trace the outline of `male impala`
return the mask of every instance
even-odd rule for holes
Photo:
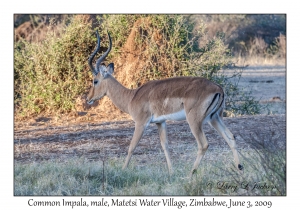
[[[98,40],[96,49],[90,56],[88,62],[94,77],[93,84],[87,97],[87,103],[90,104],[106,95],[107,95],[118,108],[124,112],[130,114],[135,122],[135,128],[132,140],[129,147],[128,154],[123,169],[127,167],[132,155],[146,128],[151,123],[155,123],[158,127],[161,144],[165,154],[170,175],[172,172],[172,166],[169,154],[166,125],[166,120],[175,120],[177,121],[186,119],[197,142],[198,146],[198,150],[197,157],[192,168],[191,175],[196,171],[204,154],[209,146],[205,135],[203,131],[203,123],[207,122],[217,130],[220,135],[224,138],[230,147],[233,153],[236,167],[241,171],[244,167],[240,164],[234,136],[223,123],[222,116],[224,105],[224,93],[222,88],[218,85],[204,78],[196,77],[177,77],[154,81],[149,82],[136,89],[127,89],[116,80],[112,75],[114,71],[114,64],[110,63],[107,67],[101,63],[109,53],[112,47],[111,37],[108,32],[110,44],[108,49],[96,62],[95,68],[92,64],[93,59],[100,48],[100,38],[97,30],[96,34]]]

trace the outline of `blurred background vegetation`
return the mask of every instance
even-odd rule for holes
[[[285,65],[286,51],[286,16],[282,14],[249,15],[245,14],[223,15],[145,15],[69,15],[29,15],[15,14],[14,19],[14,92],[15,120],[21,120],[40,115],[55,115],[75,113],[90,108],[84,106],[84,96],[91,84],[92,75],[88,67],[87,59],[95,48],[96,42],[95,30],[99,30],[101,38],[101,48],[98,56],[107,49],[108,44],[107,29],[113,40],[113,48],[106,61],[115,63],[115,77],[125,86],[129,88],[136,88],[150,80],[179,76],[202,76],[221,84],[224,88],[227,95],[226,104],[226,111],[237,115],[250,114],[259,114],[261,107],[251,93],[242,90],[226,76],[220,73],[220,69],[236,69],[235,77],[239,78],[244,67],[248,65]],[[98,104],[105,109],[116,109],[113,105],[104,100]]]

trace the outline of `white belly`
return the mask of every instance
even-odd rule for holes
[[[158,117],[153,116],[150,122],[151,123],[159,123],[163,122],[167,120],[171,120],[176,121],[185,120],[186,118],[186,114],[184,110],[181,110],[181,111],[165,115],[157,116]]]

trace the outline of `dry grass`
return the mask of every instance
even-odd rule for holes
[[[253,66],[285,66],[286,64],[286,36],[281,34],[274,40],[273,45],[269,45],[259,36],[253,38],[248,45],[241,43],[243,46],[245,52],[244,53],[241,49],[234,57],[234,58],[236,65],[244,66],[248,65]]]
[[[199,45],[202,45],[217,34],[220,34],[223,38],[225,42],[231,50],[233,54],[233,60],[236,65],[241,66],[249,65],[254,66],[285,65],[286,61],[286,45],[285,26],[285,15],[247,15],[243,14],[221,15],[214,14],[216,15],[197,15],[190,17],[198,21],[198,25],[206,24],[206,33],[199,41]]]
[[[259,151],[255,154],[242,150],[245,166],[245,173],[241,176],[229,161],[232,155],[231,152],[219,150],[213,160],[203,162],[192,180],[187,179],[190,168],[186,166],[193,163],[190,161],[179,161],[174,164],[175,172],[170,178],[166,169],[162,164],[156,164],[162,160],[157,157],[145,166],[141,166],[134,158],[127,170],[121,170],[121,164],[119,158],[112,159],[108,158],[104,161],[92,162],[82,158],[72,158],[65,161],[45,161],[38,163],[33,163],[25,164],[15,163],[15,182],[14,195],[77,195],[81,196],[86,195],[245,195],[286,195],[285,174],[281,168],[285,157],[284,152],[281,157],[276,157],[277,153],[271,154],[269,162],[265,160],[265,154]],[[270,187],[269,189],[255,189],[255,183],[259,183]],[[221,187],[220,182],[225,184],[237,187],[231,188]],[[273,168],[266,168],[262,163],[267,163],[266,165]],[[242,187],[244,184],[248,184],[248,188]]]

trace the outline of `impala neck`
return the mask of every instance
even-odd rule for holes
[[[114,77],[109,75],[109,78],[107,78],[107,90],[106,95],[111,99],[115,106],[117,106],[120,110],[124,112],[129,113],[128,108],[129,103],[132,99],[134,94],[134,90],[130,89],[129,89],[125,87],[117,81]]]

